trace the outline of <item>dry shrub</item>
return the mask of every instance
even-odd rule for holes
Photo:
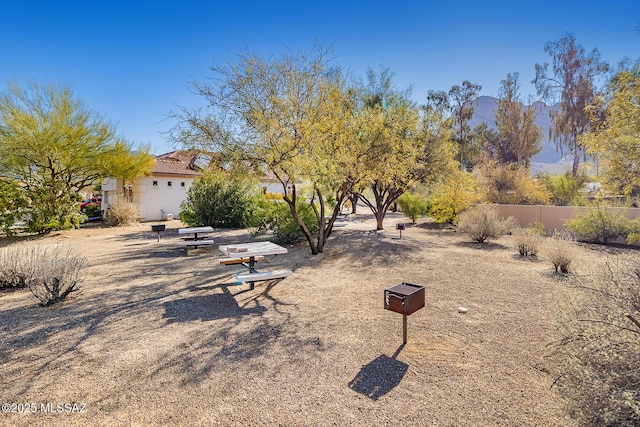
[[[12,248],[0,250],[0,281],[3,287],[28,287],[34,296],[40,301],[41,305],[48,306],[62,300],[72,292],[76,290],[82,280],[86,259],[74,254],[70,246],[56,245],[47,245]]]
[[[538,254],[543,243],[544,239],[537,229],[530,228],[517,228],[513,231],[514,241],[514,247],[522,257],[533,257]]]
[[[484,243],[487,239],[496,238],[506,233],[510,232],[513,227],[517,225],[517,221],[512,217],[505,219],[498,218],[498,211],[493,207],[486,205],[479,205],[469,209],[460,215],[457,230],[468,235],[473,240],[479,243]]]
[[[30,259],[30,251],[25,247],[10,247],[0,250],[0,289],[15,289],[27,287],[28,282],[33,275],[34,264]]]
[[[131,225],[139,222],[140,214],[139,208],[136,204],[122,200],[116,200],[114,203],[110,204],[106,214],[107,223],[111,225]]]
[[[84,269],[87,262],[86,258],[76,255],[69,246],[57,245],[53,246],[31,246],[28,251],[29,269],[33,274],[26,284],[33,294],[45,307],[63,300],[72,292],[76,290],[83,279]]]
[[[560,308],[562,335],[558,348],[562,357],[561,362],[562,374],[558,381],[561,390],[565,396],[571,412],[582,426],[640,426],[640,259],[627,259],[610,260],[604,268],[592,276],[572,279],[573,286],[567,288],[566,297]]]
[[[555,231],[551,237],[546,239],[543,257],[554,266],[555,272],[564,274],[568,274],[570,271],[570,266],[574,259],[576,254],[575,239],[571,233],[564,231]]]

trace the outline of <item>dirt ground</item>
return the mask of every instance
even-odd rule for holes
[[[0,293],[0,400],[3,404],[0,425],[23,426],[428,426],[572,426],[555,387],[554,359],[547,357],[555,332],[554,300],[564,285],[545,262],[519,259],[509,235],[483,246],[424,221],[404,229],[401,240],[394,224],[407,220],[392,212],[385,221],[386,230],[375,233],[372,215],[358,215],[333,233],[322,255],[312,256],[305,242],[288,247],[288,254],[267,257],[258,267],[264,270],[290,268],[294,273],[283,280],[257,283],[252,292],[247,284],[236,285],[234,275],[243,267],[216,265],[217,244],[248,242],[247,230],[215,230],[215,247],[186,250],[179,245],[178,221],[170,221],[158,242],[149,224],[117,228],[93,226],[34,239],[0,239],[0,246],[57,242],[71,245],[90,260],[83,288],[58,306],[40,307],[28,290]],[[383,290],[402,282],[424,285],[427,306],[408,317],[408,343],[402,346],[402,315],[383,309]],[[582,246],[579,258],[585,266],[601,261],[600,247]],[[459,306],[468,307],[468,314],[458,313]]]

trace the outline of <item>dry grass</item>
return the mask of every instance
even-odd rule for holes
[[[28,290],[0,293],[0,373],[2,402],[84,404],[84,414],[0,414],[0,424],[20,426],[46,425],[269,426],[345,425],[474,426],[572,426],[555,387],[546,345],[554,339],[554,294],[563,284],[549,273],[549,265],[518,259],[508,235],[484,246],[467,242],[467,238],[423,224],[407,227],[400,240],[394,224],[405,219],[392,213],[385,222],[387,231],[370,233],[376,224],[370,216],[335,231],[322,255],[312,256],[304,244],[289,247],[289,254],[267,257],[263,269],[292,268],[295,273],[282,281],[257,283],[254,291],[232,284],[238,267],[215,265],[216,248],[185,251],[179,246],[176,220],[157,242],[149,224],[124,228],[88,228],[49,236],[45,240],[62,240],[76,246],[90,260],[86,282],[61,305],[40,308]],[[426,307],[409,317],[409,344],[402,346],[402,315],[383,310],[383,290],[402,281],[426,286]],[[248,232],[237,230],[217,233],[217,244],[248,241]],[[598,253],[583,245],[582,256],[598,259]],[[20,239],[2,239],[0,245],[21,245]],[[468,314],[458,314],[458,306],[469,307]]]

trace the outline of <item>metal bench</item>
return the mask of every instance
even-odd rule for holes
[[[243,282],[252,283],[258,281],[263,281],[284,278],[292,274],[292,270],[284,269],[282,270],[278,270],[261,272],[247,273],[240,274],[236,275],[236,280],[239,282]]]
[[[215,243],[213,239],[201,239],[197,240],[190,240],[180,241],[181,245],[187,248],[192,246],[194,247],[212,245]]]

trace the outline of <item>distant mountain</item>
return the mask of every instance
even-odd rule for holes
[[[571,158],[565,159],[556,148],[554,141],[549,141],[549,130],[551,123],[549,112],[553,109],[557,110],[559,105],[555,105],[550,107],[541,101],[537,101],[525,108],[534,108],[536,112],[536,117],[535,122],[541,129],[543,137],[542,146],[542,150],[532,158],[532,173],[536,173],[542,171],[547,171],[552,174],[565,172],[564,171],[571,168]],[[495,118],[495,112],[497,108],[498,102],[496,98],[488,96],[480,96],[473,102],[474,112],[469,124],[472,128],[481,123],[485,123],[490,129],[496,129]]]

